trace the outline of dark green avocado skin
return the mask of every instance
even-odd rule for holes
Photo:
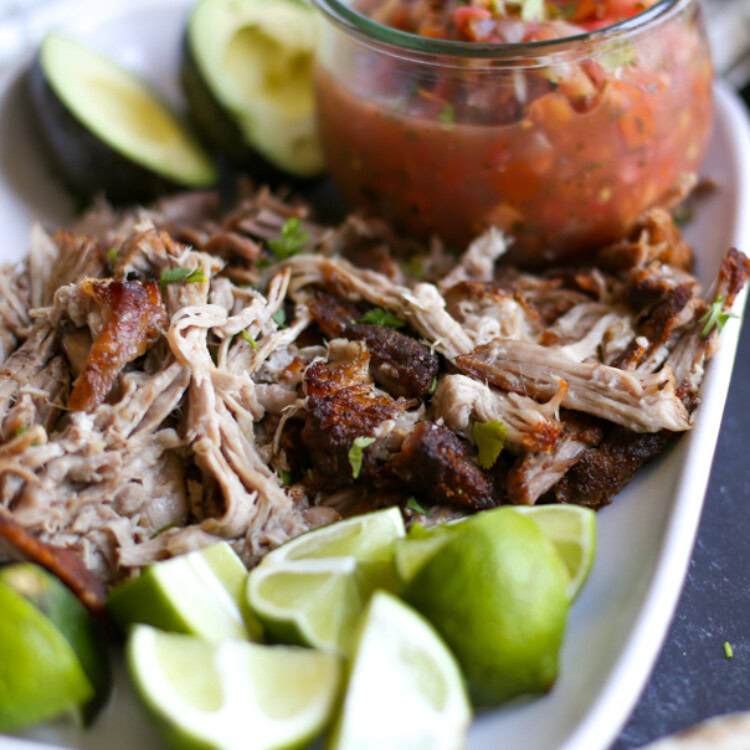
[[[140,202],[145,203],[159,196],[188,188],[158,174],[124,156],[93,134],[81,123],[58,97],[47,81],[40,59],[37,55],[28,73],[28,88],[31,106],[57,175],[70,189],[85,199],[103,192],[108,200],[116,204]]]
[[[319,181],[320,177],[305,178],[284,171],[264,157],[247,143],[238,125],[216,98],[206,82],[192,53],[188,29],[183,37],[181,69],[181,80],[190,115],[196,130],[210,148],[217,153],[222,155],[233,167],[246,172],[258,182],[268,183],[273,186],[287,185],[303,189]]]

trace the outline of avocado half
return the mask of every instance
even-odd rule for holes
[[[192,119],[204,138],[230,161],[249,170],[257,178],[274,181],[287,176],[304,179],[316,177],[325,170],[325,161],[317,130],[312,75],[316,36],[316,21],[313,9],[299,0],[201,0],[194,9],[186,30],[182,69],[182,80]]]
[[[46,142],[61,177],[75,191],[85,197],[103,191],[112,202],[148,201],[158,195],[180,189],[202,189],[215,185],[219,175],[212,160],[180,118],[140,79],[104,56],[65,36],[51,33],[43,40],[29,74],[30,99],[43,138]]]

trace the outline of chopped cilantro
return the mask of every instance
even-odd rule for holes
[[[348,453],[348,459],[352,469],[352,475],[354,479],[357,479],[361,470],[363,458],[363,449],[375,442],[375,437],[366,437],[360,436],[355,439]]]
[[[161,272],[160,279],[160,285],[162,289],[167,285],[173,283],[196,283],[208,281],[202,269],[194,269],[183,267],[176,267],[178,268],[165,269]]]
[[[449,129],[455,124],[455,109],[454,105],[450,103],[446,103],[438,116],[440,122]]]
[[[291,473],[283,468],[278,468],[278,474],[281,479],[286,486],[290,486],[292,484],[291,477]]]
[[[309,239],[309,232],[302,229],[300,219],[296,217],[291,217],[286,221],[281,230],[281,238],[278,240],[269,240],[268,245],[280,261],[296,254],[302,249]]]
[[[675,223],[678,227],[683,227],[692,221],[694,216],[693,211],[690,205],[684,203],[672,210],[672,216]]]
[[[702,338],[707,338],[715,326],[720,334],[729,319],[740,317],[731,313],[724,313],[723,310],[726,300],[726,296],[722,296],[717,298],[706,313],[699,319],[699,323],[706,323],[701,333]]]
[[[732,659],[734,655],[733,650],[733,649],[731,645],[728,641],[724,643],[724,647],[725,657],[728,659]]]
[[[422,504],[413,496],[408,498],[406,503],[406,507],[418,513],[425,515],[429,515],[431,511],[431,508]]]
[[[435,392],[437,388],[438,382],[438,378],[434,377],[431,383],[428,393],[429,395],[433,395]]]
[[[405,326],[406,322],[388,310],[383,308],[374,308],[369,310],[359,319],[359,323],[371,324],[389,327],[398,329]]]
[[[497,420],[484,423],[474,422],[472,430],[472,435],[478,447],[479,459],[480,466],[484,469],[489,469],[494,465],[504,446],[506,431],[505,425],[500,421]]]
[[[107,253],[107,257],[111,266],[113,267],[116,265],[118,256],[118,250],[115,248],[111,248]]]
[[[271,318],[278,327],[281,328],[285,327],[286,321],[286,315],[283,307],[277,310],[271,317]]]
[[[258,348],[257,342],[255,340],[250,334],[247,330],[242,330],[239,335],[250,345],[252,349],[257,350]]]
[[[418,280],[424,279],[424,263],[422,257],[418,255],[415,255],[400,263],[400,268],[404,274]]]
[[[151,540],[161,535],[167,531],[178,526],[177,522],[172,522],[162,527],[154,533],[151,537]]]
[[[15,429],[14,433],[15,437],[19,437],[26,433],[29,429],[29,427],[27,426],[20,426]]]

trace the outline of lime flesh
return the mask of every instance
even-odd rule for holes
[[[543,505],[524,507],[520,506],[514,507],[515,511],[524,515],[535,523],[552,542],[565,565],[570,577],[566,591],[570,601],[575,599],[587,579],[593,565],[596,547],[596,513],[592,509],[573,505]]]
[[[348,686],[340,716],[332,734],[330,750],[453,750],[463,746],[471,712],[461,674],[454,658],[432,626],[410,607],[386,592],[375,592],[364,615],[352,663]]]
[[[127,648],[128,665],[138,692],[166,740],[176,748],[213,748],[217,750],[265,750],[300,747],[322,731],[330,719],[338,697],[343,665],[337,655],[292,647],[265,646],[236,640],[215,644],[185,635],[163,633],[146,625],[136,625],[131,632]]]
[[[109,609],[116,621],[124,628],[135,622],[149,624],[163,630],[197,636],[213,642],[229,639],[261,638],[262,627],[244,604],[244,586],[248,571],[226,541],[208,547],[170,560],[151,564],[136,578],[121,584],[112,591],[108,600]]]
[[[259,617],[268,633],[281,642],[301,644],[346,653],[350,652],[356,624],[373,591],[378,588],[394,590],[399,586],[393,562],[394,543],[405,534],[400,509],[394,508],[345,520],[300,536],[268,554],[261,564],[251,571],[247,583],[247,599],[252,610]]]

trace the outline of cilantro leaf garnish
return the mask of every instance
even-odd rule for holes
[[[278,327],[281,328],[285,327],[286,321],[286,316],[285,311],[282,307],[277,310],[271,317],[271,318]]]
[[[172,522],[168,524],[155,531],[151,537],[153,539],[158,537],[166,532],[171,529],[178,527],[178,522]]]
[[[472,430],[472,435],[478,447],[479,460],[480,466],[484,469],[490,469],[494,464],[503,449],[506,435],[506,427],[501,421],[495,420],[486,423],[474,422]]]
[[[252,349],[257,350],[258,348],[257,342],[255,340],[250,334],[247,330],[242,330],[239,335],[250,345]]]
[[[706,313],[699,319],[698,323],[706,323],[701,333],[702,338],[707,338],[715,326],[720,334],[729,319],[740,317],[732,313],[724,313],[723,309],[726,302],[726,296],[717,297],[717,298]]]
[[[728,641],[724,643],[724,647],[725,657],[728,659],[732,659],[734,655],[733,650],[733,649],[731,645]]]
[[[429,515],[431,511],[431,508],[422,504],[413,496],[412,496],[407,499],[406,507],[414,511],[424,515]]]
[[[424,265],[422,257],[418,255],[415,255],[400,263],[400,268],[404,274],[418,280],[424,279]]]
[[[118,256],[118,251],[116,248],[112,248],[107,251],[107,257],[110,264],[113,268],[116,265]]]
[[[449,129],[454,125],[455,121],[455,109],[454,105],[450,103],[446,103],[440,113],[438,117],[439,121],[445,126]]]
[[[163,288],[167,285],[173,283],[196,283],[208,281],[203,269],[194,269],[183,267],[163,269],[160,276],[160,287]]]
[[[352,478],[357,479],[361,470],[363,459],[363,449],[375,442],[375,438],[360,436],[355,439],[348,453],[348,459],[352,469]]]
[[[435,376],[432,381],[430,387],[428,391],[428,395],[433,395],[435,392],[437,388],[438,384],[438,380],[437,376]]]
[[[397,329],[406,326],[406,322],[388,310],[383,308],[373,308],[365,313],[357,322],[367,324],[371,324],[389,327]]]
[[[29,429],[29,426],[24,425],[16,428],[14,432],[14,437],[19,437],[26,433]]]
[[[291,473],[283,468],[279,468],[277,471],[279,476],[285,485],[286,486],[290,486],[292,482],[291,479]]]
[[[292,256],[299,252],[307,242],[309,238],[309,232],[302,229],[300,219],[296,217],[291,217],[286,221],[281,230],[281,238],[277,240],[270,240],[268,244],[270,248],[279,260],[283,260]]]

